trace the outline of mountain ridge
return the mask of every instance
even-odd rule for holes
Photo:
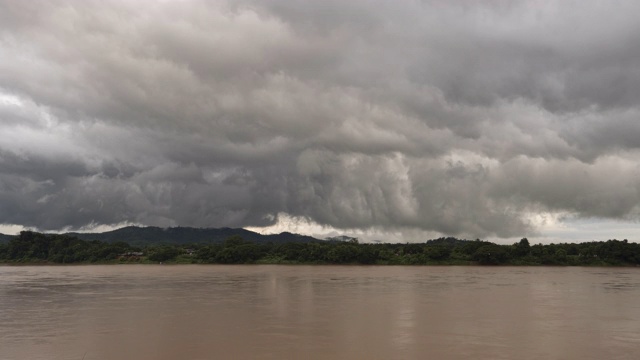
[[[209,228],[175,227],[164,228],[151,226],[147,227],[129,226],[109,231],[91,233],[67,232],[62,235],[73,236],[86,241],[99,241],[108,243],[125,242],[131,245],[140,246],[163,244],[170,244],[175,245],[196,243],[201,244],[211,244],[220,243],[232,236],[239,236],[246,241],[260,243],[314,242],[322,240],[309,236],[285,232],[278,234],[262,234],[241,228]],[[0,243],[8,243],[14,236],[0,233]]]
[[[15,237],[13,235],[9,235],[0,233],[0,244],[3,243],[7,243],[12,239]]]
[[[191,243],[208,244],[221,243],[228,238],[232,236],[239,236],[245,240],[250,242],[261,243],[271,242],[275,243],[298,242],[305,242],[322,241],[313,237],[285,232],[278,234],[262,234],[241,228],[209,228],[175,227],[163,228],[150,226],[148,227],[129,226],[118,229],[99,233],[87,233],[69,232],[64,234],[77,237],[82,240],[91,241],[96,240],[111,243],[121,241],[134,245],[173,244],[187,244]]]

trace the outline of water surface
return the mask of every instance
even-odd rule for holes
[[[494,267],[310,266],[232,266],[210,265],[195,266],[111,265],[107,266],[0,266],[0,359],[342,359],[637,359],[640,348],[640,269],[630,268]]]

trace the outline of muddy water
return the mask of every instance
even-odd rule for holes
[[[0,266],[0,359],[421,359],[637,359],[640,353],[640,269],[628,268],[496,267],[297,266],[194,266],[112,265],[108,266]]]

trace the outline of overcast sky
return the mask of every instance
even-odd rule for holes
[[[101,229],[129,224],[162,226],[243,227],[265,231],[287,230],[317,234],[326,232],[357,234],[365,238],[413,242],[443,235],[504,241],[525,236],[545,242],[604,240],[614,237],[640,241],[640,1],[557,0],[417,1],[332,0],[146,1],[0,1],[0,229],[9,232],[26,227],[41,230]]]

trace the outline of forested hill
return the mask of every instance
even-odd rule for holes
[[[108,243],[123,242],[136,246],[141,246],[157,244],[171,244],[175,245],[186,244],[211,244],[222,243],[224,240],[233,236],[238,236],[247,241],[255,243],[262,243],[311,242],[319,240],[309,236],[294,234],[286,232],[278,234],[263,235],[255,232],[239,228],[201,228],[179,227],[168,228],[150,227],[142,227],[130,226],[115,230],[101,233],[67,233],[66,235],[73,236],[83,240],[91,241],[96,240]]]
[[[0,243],[8,243],[12,238],[13,240],[14,236],[10,235],[1,234],[0,232]]]

